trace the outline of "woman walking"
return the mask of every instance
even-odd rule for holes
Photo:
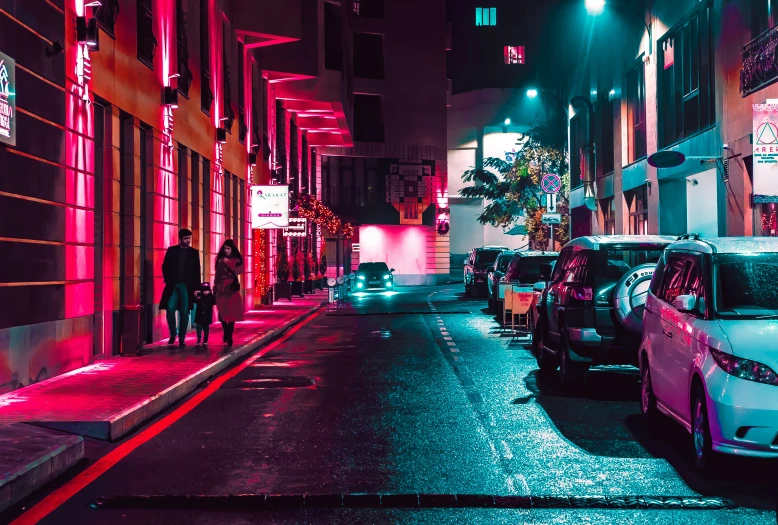
[[[219,316],[223,328],[224,340],[229,348],[233,343],[233,334],[236,321],[244,321],[243,301],[240,291],[239,274],[243,273],[243,259],[236,245],[233,240],[227,239],[216,256],[214,289]]]

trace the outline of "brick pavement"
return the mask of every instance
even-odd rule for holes
[[[167,346],[166,340],[145,347],[140,356],[111,357],[82,368],[0,396],[0,426],[21,422],[26,422],[96,438],[115,440],[137,427],[194,389],[209,377],[220,372],[317,308],[326,300],[326,291],[321,291],[303,298],[295,297],[292,302],[282,301],[262,310],[247,312],[245,321],[236,325],[233,348],[228,350],[222,340],[221,326],[217,323],[212,326],[208,347],[196,346],[194,332],[187,336],[187,347]]]

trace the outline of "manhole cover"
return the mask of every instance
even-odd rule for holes
[[[244,379],[229,385],[234,388],[247,389],[262,389],[285,388],[300,388],[313,386],[315,383],[314,379],[302,376],[288,376],[284,377],[266,377],[251,379]]]

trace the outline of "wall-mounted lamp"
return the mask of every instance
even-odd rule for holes
[[[102,5],[101,1],[95,0],[92,1],[85,4],[85,7],[99,7]]]
[[[168,80],[172,80],[172,79],[180,77],[180,73],[176,73],[168,76]]]
[[[173,109],[177,109],[179,106],[179,95],[178,90],[169,85],[164,88],[164,105],[169,106]]]
[[[92,18],[87,22],[86,35],[86,43],[90,48],[95,49],[99,49],[99,29],[97,23],[97,19]]]
[[[249,153],[248,156],[248,163],[251,167],[256,166],[257,162],[257,154],[255,153]]]
[[[219,143],[223,144],[227,142],[227,130],[224,128],[220,127],[216,129],[216,141]]]

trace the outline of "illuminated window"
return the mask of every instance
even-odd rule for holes
[[[484,8],[476,7],[476,26],[496,26],[496,8]]]
[[[525,64],[525,59],[524,46],[504,46],[504,64]]]

